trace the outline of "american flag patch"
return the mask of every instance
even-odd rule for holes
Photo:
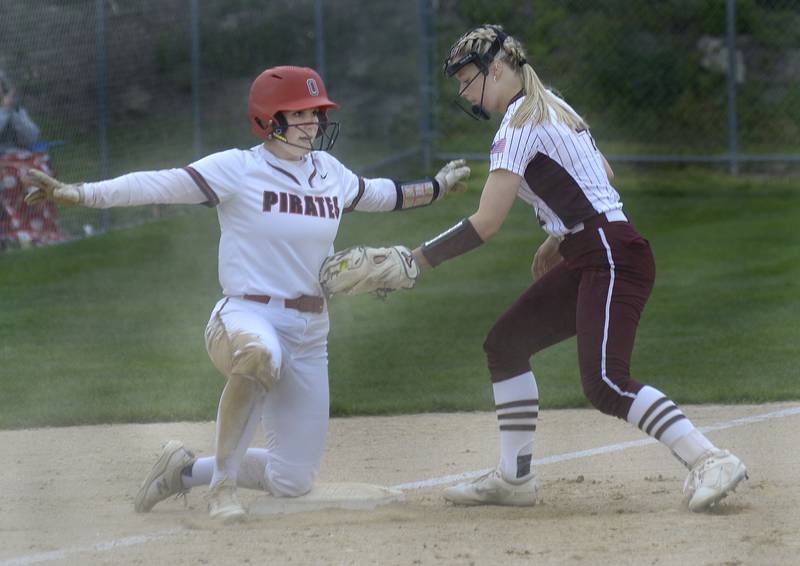
[[[490,150],[490,154],[497,154],[502,153],[506,145],[506,138],[503,138],[493,143]]]

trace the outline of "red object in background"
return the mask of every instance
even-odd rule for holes
[[[30,207],[23,201],[28,188],[22,184],[22,179],[29,169],[37,169],[51,176],[56,176],[49,162],[49,156],[45,153],[34,153],[23,150],[12,150],[0,154],[0,248],[10,245],[24,247],[33,244],[44,244],[62,241],[58,226],[58,208],[52,203],[48,202]]]

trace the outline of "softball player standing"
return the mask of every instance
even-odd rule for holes
[[[490,149],[490,171],[476,213],[414,251],[414,256],[422,266],[433,266],[477,247],[498,232],[517,196],[532,206],[539,224],[549,236],[535,254],[532,269],[535,281],[497,321],[484,342],[492,383],[500,434],[501,459],[497,468],[485,477],[445,489],[444,497],[455,504],[535,505],[537,492],[532,456],[539,406],[538,388],[530,364],[531,355],[576,334],[582,384],[585,395],[598,410],[630,422],[668,447],[690,471],[683,489],[690,509],[696,512],[714,505],[746,477],[746,468],[737,457],[714,446],[662,391],[631,379],[629,370],[636,329],[655,280],[655,263],[649,245],[627,218],[618,194],[611,184],[613,172],[597,148],[584,120],[559,97],[545,88],[526,58],[522,45],[499,26],[485,25],[466,32],[453,46],[445,62],[445,73],[459,81],[459,95],[472,105],[466,112],[487,120],[491,111],[506,112]]]
[[[133,173],[104,182],[67,185],[32,170],[28,183],[37,187],[26,199],[31,203],[47,200],[99,208],[164,203],[203,204],[216,207],[220,224],[219,275],[224,297],[214,306],[204,335],[211,360],[227,379],[218,407],[214,457],[197,458],[178,441],[169,441],[135,497],[135,511],[148,512],[157,502],[195,486],[209,485],[208,506],[211,517],[228,521],[240,519],[246,514],[236,495],[236,486],[267,491],[276,496],[299,496],[311,490],[322,458],[329,417],[328,361],[327,357],[328,313],[318,280],[320,265],[331,252],[343,213],[354,211],[394,211],[427,205],[451,192],[465,189],[470,169],[461,161],[447,163],[433,179],[404,183],[382,178],[368,179],[357,176],[327,152],[338,134],[338,123],[328,122],[327,111],[338,106],[330,100],[320,76],[313,69],[283,66],[265,70],[252,84],[249,99],[249,117],[253,133],[264,142],[248,150],[233,149],[214,154],[180,169]],[[248,448],[260,421],[266,434],[266,448]]]

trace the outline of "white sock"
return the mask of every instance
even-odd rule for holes
[[[532,457],[534,437],[538,415],[538,389],[533,372],[528,372],[500,382],[493,383],[493,390],[500,433],[500,444],[501,450],[500,469],[505,479],[512,481],[527,479],[532,473]]]
[[[267,449],[249,448],[243,458],[237,477],[237,485],[242,488],[268,491],[265,485],[265,471],[267,459]],[[183,474],[181,477],[184,488],[207,486],[211,483],[214,469],[215,458],[211,456],[197,459],[191,469],[190,475]]]
[[[698,429],[694,428],[691,432],[679,439],[670,447],[673,453],[687,468],[691,469],[707,452],[716,448]]]
[[[685,465],[691,468],[697,460],[708,450],[714,448],[713,444],[700,432],[675,404],[660,391],[650,386],[644,386],[639,392],[630,409],[626,420],[671,449],[676,457]]]
[[[197,458],[190,471],[190,475],[183,473],[181,477],[183,485],[186,488],[209,485],[213,474],[215,457],[211,456],[207,457]]]

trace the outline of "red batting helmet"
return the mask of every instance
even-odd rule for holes
[[[266,139],[275,130],[280,130],[282,126],[280,112],[295,111],[317,108],[321,110],[320,123],[323,132],[326,126],[326,111],[331,108],[338,108],[339,105],[329,100],[324,83],[318,73],[311,68],[291,66],[280,66],[265,70],[256,78],[251,87],[249,97],[249,118],[253,133],[261,139]]]

